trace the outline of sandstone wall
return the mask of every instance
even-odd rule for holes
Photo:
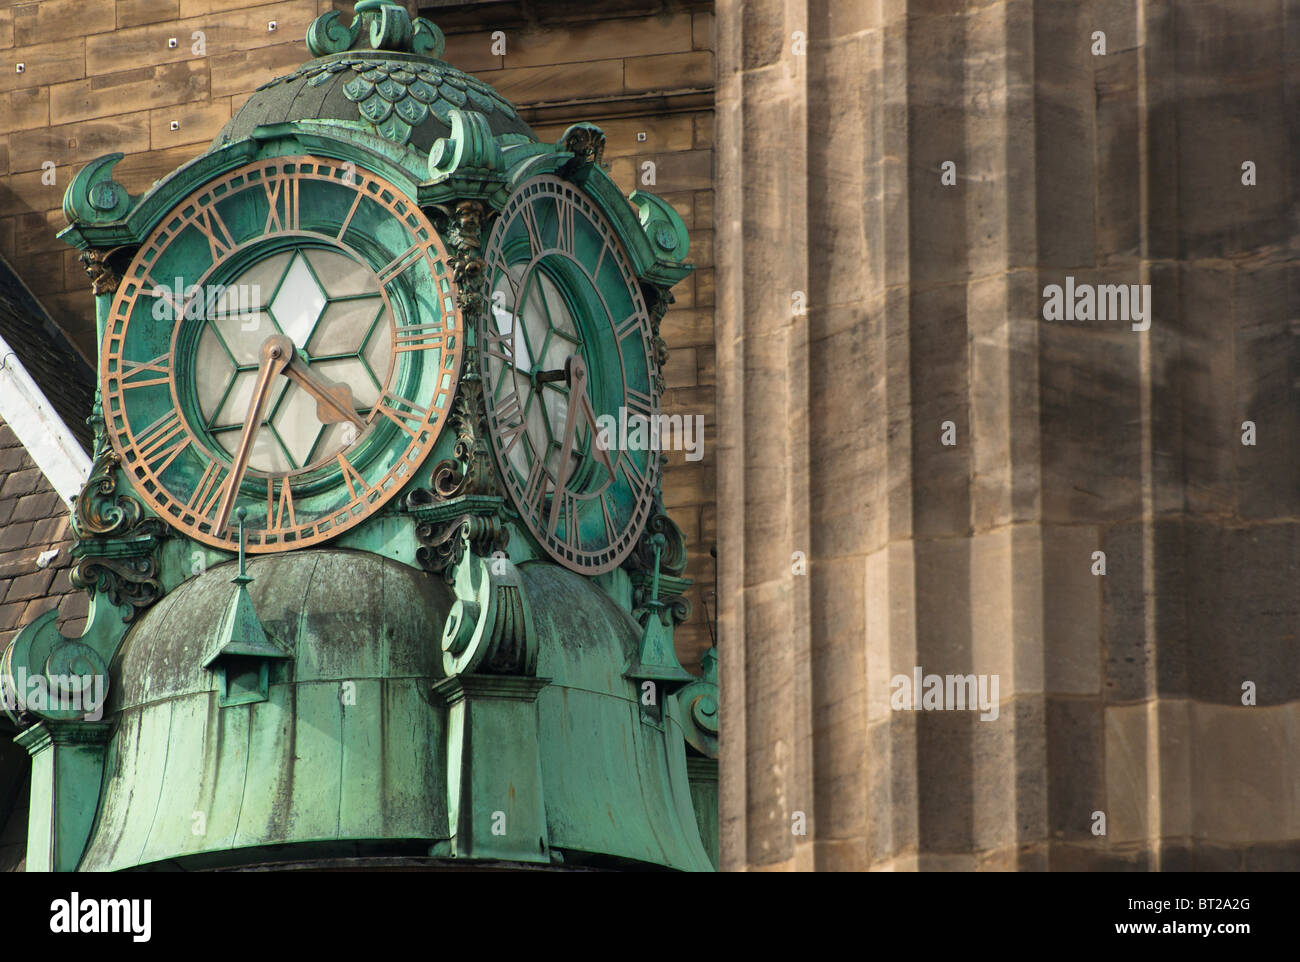
[[[721,0],[718,4],[717,196],[718,490],[721,618],[723,847],[725,868],[1300,868],[1300,690],[1297,577],[1300,237],[1295,194],[1300,151],[1300,7],[1276,0],[1079,0]],[[1080,283],[1152,285],[1151,329],[1136,333],[1126,321],[1043,321],[1043,289],[1070,276]],[[929,672],[998,675],[1001,711],[994,722],[967,711],[893,711],[891,679],[918,666]],[[1257,187],[1242,184],[1244,161],[1256,164]],[[1243,683],[1255,683],[1257,705],[1243,706]],[[1243,445],[1243,421],[1255,422],[1256,444]],[[1094,30],[1106,33],[1106,55],[1094,55]],[[943,185],[944,162],[955,162],[955,184]],[[1095,551],[1105,552],[1106,575],[1094,574]]]

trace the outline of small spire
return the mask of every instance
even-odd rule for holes
[[[660,571],[662,551],[666,545],[666,537],[661,533],[656,533],[649,539],[654,552],[654,565],[649,603],[657,607],[659,603]]]
[[[640,680],[653,680],[665,686],[669,692],[696,679],[682,667],[675,654],[669,608],[659,599],[661,558],[667,542],[666,536],[657,532],[648,539],[654,554],[654,562],[649,597],[642,605],[643,630],[638,654],[625,676]]]
[[[269,638],[258,616],[247,587],[253,580],[247,573],[245,528],[246,508],[240,507],[236,512],[239,528],[238,574],[232,579],[235,589],[203,663],[204,668],[219,667],[222,660],[232,656],[258,657],[275,659],[290,658],[290,654]]]

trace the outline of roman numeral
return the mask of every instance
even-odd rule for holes
[[[215,461],[208,463],[186,506],[187,511],[194,513],[201,518],[209,518],[217,509],[231,477],[221,464]]]
[[[527,203],[520,207],[520,218],[523,223],[528,234],[531,252],[535,254],[539,253],[545,248],[541,239],[540,227],[537,222],[536,213],[532,205]]]
[[[208,240],[212,262],[220,261],[236,246],[233,237],[223,220],[213,207],[205,207],[200,209],[194,220],[194,225]]]
[[[385,391],[376,404],[376,409],[414,439],[418,439],[420,431],[424,426],[430,411],[406,399]]]
[[[647,419],[654,417],[654,402],[651,396],[629,387],[626,391],[626,405],[630,414],[638,414]]]
[[[602,246],[595,266],[592,272],[591,276],[594,281],[598,282],[601,269],[605,255],[608,250],[610,245],[606,242]]]
[[[640,332],[642,325],[642,314],[639,312],[634,312],[626,318],[615,325],[615,333],[616,339],[621,340],[627,336],[630,332],[636,331]]]
[[[618,539],[618,532],[610,511],[607,499],[607,492],[601,492],[599,498],[604,522],[606,539],[607,543],[611,545],[615,543]]]
[[[486,356],[495,357],[501,360],[508,366],[514,366],[513,326],[511,331],[505,334],[489,331],[485,332],[483,352]]]
[[[557,230],[557,247],[561,250],[571,254],[574,250],[574,208],[569,204],[557,198],[555,202],[556,206]]]
[[[419,260],[423,253],[423,248],[417,244],[411,246],[392,260],[377,273],[381,285],[386,286],[395,278]]]
[[[268,531],[279,530],[296,527],[295,512],[295,506],[290,485],[287,478],[278,479],[279,485],[279,496],[275,495],[277,479],[267,477],[267,513]]]
[[[171,311],[170,320],[179,321],[185,316],[185,305],[183,301],[178,299],[174,290],[166,285],[160,285],[150,276],[146,275],[143,285],[146,292],[152,296],[164,300],[170,305]]]
[[[524,433],[525,425],[519,399],[517,393],[512,393],[502,400],[495,408],[493,414],[500,434],[499,441],[503,446],[501,450],[502,457],[507,456],[520,436]]]
[[[545,460],[541,457],[537,457],[533,462],[531,471],[525,485],[522,499],[525,505],[532,506],[540,513],[543,507],[547,493],[547,483],[549,479],[545,467]]]
[[[351,497],[354,501],[369,493],[370,488],[365,479],[341,453],[336,456]]]
[[[443,343],[444,329],[442,321],[431,323],[398,327],[394,341],[393,348],[394,352],[401,352],[425,350],[435,347],[441,347]]]
[[[563,517],[565,534],[562,540],[566,545],[576,549],[581,549],[577,515],[577,498],[565,489],[557,492],[555,496],[561,500],[559,513],[552,511],[552,522],[557,522],[559,517]],[[559,524],[553,523],[549,534],[555,537],[559,537],[556,533]]]
[[[297,230],[299,221],[298,211],[299,201],[298,179],[290,176],[279,176],[262,181],[266,193],[269,207],[267,220],[264,232]]]
[[[344,219],[336,238],[341,240],[349,229],[350,223],[365,195],[358,190],[348,213]]]
[[[179,413],[173,410],[146,428],[135,440],[136,454],[156,475],[162,473],[172,462],[191,442]]]
[[[632,484],[634,490],[639,491],[645,486],[645,476],[640,470],[628,453],[624,453],[618,464],[623,468],[623,472],[626,477]]]
[[[496,290],[496,281],[505,280],[509,287],[511,294],[511,308],[513,311],[513,304],[517,301],[519,293],[519,286],[512,274],[508,270],[504,261],[498,258],[493,258],[493,262],[489,265],[493,275],[494,297]],[[493,304],[497,303],[494,298]]]
[[[124,390],[169,383],[171,354],[164,354],[147,361],[133,362],[124,362],[119,375],[121,387]],[[160,377],[149,377],[150,374],[163,375]]]

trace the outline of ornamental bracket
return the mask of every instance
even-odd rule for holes
[[[451,581],[457,598],[447,618],[441,642],[444,670],[450,676],[477,674],[531,676],[536,674],[538,649],[529,600],[518,568],[502,555],[485,558],[473,548],[473,523],[465,523],[457,530],[462,543],[460,559],[451,569]]]

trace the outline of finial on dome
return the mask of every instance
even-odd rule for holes
[[[340,11],[330,11],[317,18],[309,27],[306,40],[309,51],[315,58],[360,48],[368,44],[371,49],[408,53],[440,60],[445,50],[445,37],[437,26],[423,17],[412,18],[406,8],[391,0],[358,0],[352,21],[346,28],[339,21]]]
[[[246,570],[246,555],[245,522],[248,510],[241,505],[236,512],[239,528],[238,561],[238,574],[234,580],[235,584],[246,584],[252,581]]]

